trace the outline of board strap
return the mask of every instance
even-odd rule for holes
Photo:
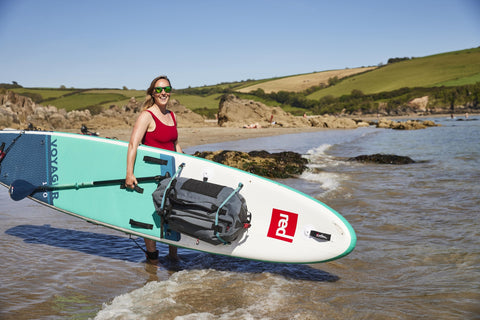
[[[215,231],[215,235],[224,245],[229,244],[229,243],[220,237],[218,230],[218,218],[220,214],[221,209],[227,204],[230,199],[242,189],[243,185],[242,183],[239,183],[237,188],[223,201],[216,212],[215,221],[215,225],[214,229]]]

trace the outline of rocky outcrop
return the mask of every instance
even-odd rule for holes
[[[357,128],[358,126],[356,122],[348,118],[341,118],[327,115],[323,116],[301,117],[290,114],[279,107],[269,107],[262,103],[256,101],[241,99],[232,94],[223,97],[219,105],[218,120],[218,125],[224,127],[241,127],[250,128],[273,127],[309,127],[332,128]]]
[[[362,155],[348,159],[350,161],[366,162],[370,163],[383,164],[397,164],[395,165],[408,164],[414,163],[416,162],[409,157],[405,156],[392,155],[386,154],[374,154],[372,155]]]
[[[392,129],[401,130],[411,130],[424,129],[428,127],[432,127],[439,126],[441,125],[435,123],[435,122],[430,120],[420,121],[416,120],[400,121],[396,121],[385,119],[380,119],[377,124],[377,127],[380,128]]]
[[[362,122],[358,122],[358,124],[355,120],[348,118],[341,118],[333,116],[325,115],[326,116],[321,116],[309,117],[309,121],[312,127],[316,127],[336,129],[351,129],[356,128],[360,126],[368,126],[368,123]]]
[[[187,127],[202,126],[206,125],[204,117],[196,113],[182,105],[178,100],[174,99],[170,99],[168,109],[174,112],[177,117],[177,123],[179,127]]]
[[[279,107],[269,107],[262,103],[256,101],[241,99],[232,94],[223,97],[219,104],[218,119],[218,125],[222,127],[238,127],[255,125],[255,127],[279,126],[284,127],[294,127],[311,126],[308,120],[301,117],[295,117],[285,111]]]
[[[408,103],[407,105],[416,113],[422,114],[427,112],[428,111],[427,106],[428,108],[429,97],[427,96],[422,96],[424,97],[416,98],[414,99],[409,102]]]
[[[125,128],[132,127],[142,109],[142,103],[137,101],[132,97],[126,105],[122,106],[113,105],[104,110],[100,110],[93,115],[89,109],[79,110],[75,110],[67,112],[65,109],[58,109],[54,106],[49,105],[45,106],[36,103],[30,98],[18,95],[8,90],[7,93],[0,96],[0,129],[6,128],[25,129],[30,126],[39,129],[47,130],[70,129],[79,128],[83,125],[97,129],[112,128]],[[168,108],[172,110],[177,116],[178,127],[199,126],[205,126],[204,119],[201,115],[195,113],[179,103],[176,99],[172,99]]]
[[[89,110],[77,111],[79,110],[67,112],[63,109],[58,109],[53,106],[45,106],[37,104],[30,98],[21,96],[9,91],[4,95],[0,97],[0,128],[10,127],[20,129],[26,128],[29,124],[33,124],[35,127],[50,130],[57,128],[74,128],[84,122],[89,121],[92,117]]]
[[[420,129],[432,126],[438,126],[432,121],[416,121],[412,120],[400,122],[385,119],[381,119],[376,123],[329,115],[315,116],[295,116],[278,107],[270,107],[257,101],[241,99],[231,94],[223,97],[219,103],[218,121],[206,121],[204,117],[190,110],[174,99],[170,100],[168,108],[176,114],[178,127],[201,127],[210,126],[255,128],[270,127],[312,127],[338,129],[350,129],[372,125],[382,128],[400,129],[405,130]],[[113,105],[106,109],[96,108],[68,111],[49,105],[45,106],[35,103],[32,99],[7,91],[5,95],[0,95],[0,129],[8,127],[18,129],[25,129],[31,124],[37,128],[47,130],[72,129],[79,128],[83,125],[96,130],[119,128],[132,128],[142,108],[142,104],[132,97],[125,106]],[[412,101],[421,110],[428,102],[428,98],[424,97],[417,101]]]
[[[203,152],[196,152],[193,156],[204,158],[210,160],[243,170],[255,174],[270,178],[289,178],[301,174],[307,167],[308,160],[304,158],[299,154],[294,152],[288,152],[270,153],[266,151],[252,151],[248,153],[237,151],[230,151]]]

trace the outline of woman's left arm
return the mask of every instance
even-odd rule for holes
[[[183,153],[183,151],[181,147],[178,143],[178,138],[174,143],[175,151],[179,153]],[[177,123],[176,120],[176,115],[171,111],[170,111],[172,115],[172,118],[174,119],[175,127]]]
[[[178,141],[176,141],[175,144],[175,151],[181,153],[183,153],[183,151],[181,147],[178,143]]]

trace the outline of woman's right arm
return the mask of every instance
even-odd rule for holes
[[[134,168],[137,151],[137,149],[143,138],[148,129],[151,117],[149,113],[144,111],[139,116],[133,128],[131,136],[129,141],[127,155],[127,164],[125,186],[129,188],[133,189],[138,183],[134,174]]]

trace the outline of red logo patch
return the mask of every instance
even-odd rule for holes
[[[292,243],[295,233],[297,225],[298,214],[285,211],[273,208],[272,215],[269,229],[267,235],[267,237],[273,238],[284,241]]]

